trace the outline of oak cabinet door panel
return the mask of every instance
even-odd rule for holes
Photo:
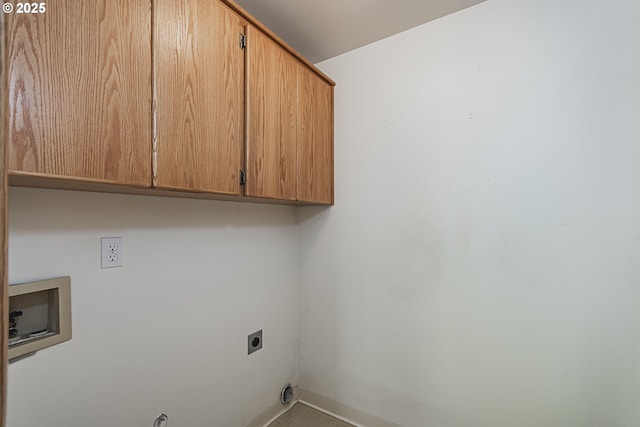
[[[306,67],[298,64],[298,114],[297,137],[298,144],[297,155],[298,176],[297,199],[301,201],[328,204],[333,203],[333,86],[329,85]]]
[[[226,194],[240,194],[240,171],[242,167],[244,120],[244,51],[240,45],[240,36],[244,31],[244,23],[240,16],[219,1],[203,0],[157,0],[155,11],[155,42],[157,130],[154,146],[156,165],[154,172],[154,185],[159,188],[176,189]]]
[[[263,33],[250,26],[247,29],[247,136],[246,163],[247,179],[245,195],[249,196],[288,200],[296,200],[297,75],[297,61],[291,55]]]
[[[120,1],[106,0],[48,1],[46,12],[38,14],[7,14],[9,105],[9,170],[11,174],[36,175],[69,179],[115,183],[146,187],[151,184],[151,0]]]

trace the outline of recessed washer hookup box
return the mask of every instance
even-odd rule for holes
[[[70,276],[61,277],[25,283],[13,284],[9,286],[9,329],[8,356],[10,360],[71,339],[71,319]]]

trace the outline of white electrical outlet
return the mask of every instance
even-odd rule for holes
[[[101,239],[101,268],[103,269],[123,266],[123,237],[105,237]]]

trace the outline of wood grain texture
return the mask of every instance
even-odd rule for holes
[[[333,204],[333,87],[320,78],[303,65],[298,64],[298,113],[297,136],[298,145],[297,156],[298,175],[297,200],[325,204]]]
[[[7,63],[5,56],[6,28],[3,14],[0,18],[0,427],[4,427],[6,420],[6,405],[8,349],[8,316],[7,251],[7,194],[6,145],[7,136],[6,131],[8,122],[7,109]]]
[[[267,27],[249,13],[242,7],[232,0],[220,0],[246,20],[246,22],[262,32],[262,33],[270,38],[306,66],[314,73],[326,82],[332,86],[335,86],[335,82],[315,66]]]
[[[13,174],[9,176],[9,185],[17,187],[30,187],[78,191],[84,191],[162,197],[225,201],[232,201],[236,202],[281,205],[314,205],[314,203],[310,203],[293,200],[283,200],[231,195],[220,194],[208,192],[203,192],[150,188],[145,188],[98,182],[81,181],[64,179],[58,179],[47,177],[42,177],[31,175],[15,175]]]
[[[286,51],[254,27],[247,26],[247,138],[246,142],[247,182],[244,195],[250,196],[292,200],[296,200],[296,170],[297,84],[297,61]]]
[[[156,82],[157,126],[155,148],[156,163],[154,185],[159,188],[194,190],[225,194],[240,194],[239,174],[242,164],[244,121],[244,52],[240,47],[240,34],[244,32],[244,25],[239,16],[218,1],[202,0],[158,0],[155,4],[155,25],[154,40],[156,64]]]
[[[51,0],[46,3],[46,14],[7,14],[9,74],[9,171],[31,172],[54,176],[87,178],[91,180],[149,186],[151,181],[151,20],[150,0]]]

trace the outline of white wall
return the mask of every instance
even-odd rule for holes
[[[324,211],[310,209],[299,212],[300,288],[300,383],[301,387],[408,427],[497,427],[640,426],[640,98],[640,3],[636,0],[492,0],[320,64],[320,68],[338,82],[335,96],[336,206]]]
[[[70,274],[72,283],[73,339],[9,365],[8,427],[74,427],[151,426],[156,415],[167,412],[171,426],[211,426],[242,427],[279,399],[280,388],[289,381],[296,382],[297,344],[297,263],[295,211],[292,207],[14,188],[10,191],[10,233],[9,274],[11,283]],[[100,236],[124,236],[125,268],[100,270]],[[264,329],[264,349],[247,357],[247,334]]]

